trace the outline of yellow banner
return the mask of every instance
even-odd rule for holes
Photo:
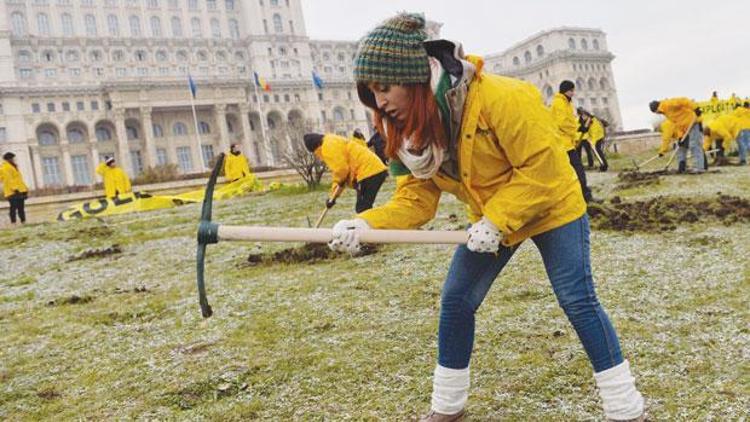
[[[699,102],[696,104],[702,109],[703,122],[707,123],[722,115],[731,113],[738,107],[742,106],[744,100],[737,98],[739,99],[717,100],[712,100]]]
[[[146,192],[135,192],[119,195],[113,198],[101,198],[75,205],[64,210],[58,214],[57,221],[65,221],[94,217],[99,217],[160,209],[170,208],[190,203],[202,202],[205,190],[201,189],[176,195],[152,195]],[[216,188],[213,195],[213,200],[221,200],[244,195],[250,192],[263,190],[263,185],[252,175]]]

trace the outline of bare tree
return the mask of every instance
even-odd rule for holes
[[[287,126],[286,131],[290,141],[290,147],[283,155],[283,161],[297,172],[304,180],[309,190],[313,190],[320,185],[321,179],[327,168],[324,163],[306,149],[304,145],[303,138],[304,134],[314,131],[312,122],[309,121],[305,122],[290,122]]]

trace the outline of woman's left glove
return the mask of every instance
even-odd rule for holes
[[[467,248],[473,252],[480,253],[495,253],[499,251],[502,235],[498,228],[488,219],[482,216],[481,220],[471,226],[468,231],[469,238],[467,244]]]
[[[342,220],[335,224],[332,229],[332,239],[328,244],[330,249],[337,252],[347,252],[354,257],[361,252],[361,245],[359,239],[361,231],[371,229],[367,222],[359,217],[351,220]]]

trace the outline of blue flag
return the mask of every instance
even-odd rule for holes
[[[324,82],[313,70],[312,75],[312,77],[314,85],[317,89],[323,89],[324,87]]]
[[[188,82],[189,88],[191,92],[193,98],[196,98],[197,86],[191,75],[189,74],[188,78]]]

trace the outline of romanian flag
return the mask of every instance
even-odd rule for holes
[[[259,76],[257,72],[254,72],[254,78],[256,86],[260,88],[261,90],[266,91],[271,91],[271,87],[264,79]]]

